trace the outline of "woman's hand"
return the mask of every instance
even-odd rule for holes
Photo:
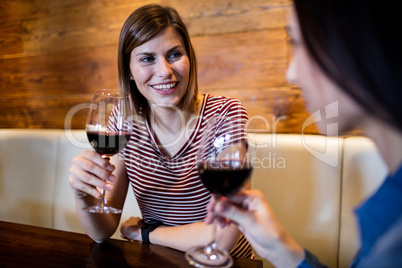
[[[269,205],[265,200],[263,194],[257,190],[248,190],[227,198],[224,202],[212,199],[208,207],[208,213],[205,221],[210,224],[215,218],[222,227],[232,223],[236,224],[260,256],[269,260],[277,267],[296,267],[303,257],[303,250],[285,231],[277,219]]]
[[[138,217],[131,217],[123,223],[122,224],[120,230],[120,236],[124,239],[131,240],[142,241],[141,231],[141,227],[145,225],[142,219]]]
[[[103,159],[99,154],[93,151],[84,151],[78,156],[73,159],[72,164],[69,175],[69,183],[76,197],[80,198],[84,198],[88,196],[92,196],[98,199],[102,196],[96,187],[111,191],[114,188],[112,183],[117,179],[112,173],[115,168],[107,159]]]
[[[97,200],[102,197],[98,188],[106,190],[106,197],[109,205],[119,209],[123,208],[129,183],[125,166],[124,160],[119,159],[117,154],[109,160],[103,158],[97,153],[93,151],[84,151],[78,156],[74,158],[70,170],[69,179],[69,183],[74,193],[78,219],[83,230],[89,236],[96,242],[101,243],[113,235],[119,225],[121,214],[106,214],[90,213],[87,208],[96,204]]]

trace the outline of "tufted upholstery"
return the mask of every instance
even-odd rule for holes
[[[295,240],[312,252],[320,257],[321,261],[332,267],[336,267],[337,257],[339,226],[341,175],[340,162],[343,139],[331,138],[326,139],[322,136],[309,136],[307,141],[303,144],[301,135],[261,135],[256,135],[257,145],[263,147],[257,149],[257,156],[261,159],[267,158],[266,163],[271,158],[271,166],[264,165],[260,168],[254,169],[253,174],[252,187],[261,190],[283,225]],[[305,147],[320,152],[326,152],[327,157],[335,157],[338,163],[335,167],[325,163],[311,154]],[[277,164],[282,161],[284,165]]]
[[[280,220],[296,241],[315,254],[325,263],[331,267],[347,267],[358,248],[358,237],[353,210],[359,203],[376,189],[385,177],[387,171],[372,141],[363,137],[331,138],[317,135],[249,134],[251,142],[257,145],[257,157],[251,186],[262,191]],[[75,214],[75,206],[72,192],[68,184],[68,171],[71,165],[71,160],[83,150],[90,148],[84,131],[8,129],[0,129],[0,220],[22,223],[78,232],[82,232]],[[123,220],[131,216],[140,216],[139,209],[130,188],[122,216]],[[118,231],[113,237],[118,238]]]

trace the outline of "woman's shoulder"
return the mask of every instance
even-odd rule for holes
[[[206,103],[210,105],[212,104],[215,105],[238,105],[242,106],[241,101],[235,98],[219,95],[213,95],[205,94]]]
[[[246,109],[244,107],[238,99],[224,96],[219,96],[221,95],[215,96],[206,94],[205,98],[205,102],[204,115],[210,115],[212,114],[219,117],[224,116],[224,117],[229,116],[234,116],[238,117],[239,115],[243,116],[247,118],[248,117]]]

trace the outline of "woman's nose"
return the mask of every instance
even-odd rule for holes
[[[160,59],[157,64],[157,68],[156,72],[158,76],[165,78],[166,77],[170,77],[173,73],[171,64],[165,59]]]
[[[296,71],[295,62],[294,58],[292,58],[289,64],[286,74],[286,80],[291,84],[297,84],[297,75]]]

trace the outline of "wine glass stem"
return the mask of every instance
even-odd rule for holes
[[[103,187],[100,192],[101,193],[101,197],[98,202],[98,206],[102,208],[106,206],[107,206],[107,202],[105,192],[106,194],[106,190]],[[111,157],[106,155],[102,155],[101,157],[108,160],[109,162],[111,158]]]
[[[107,205],[107,201],[105,195],[105,189],[101,189],[101,198],[99,200],[99,205],[102,206],[102,207]]]
[[[215,236],[216,234],[217,224],[216,220],[214,220],[212,225],[212,229],[211,234],[210,241],[206,248],[205,249],[205,253],[208,255],[210,255],[212,251],[212,250],[216,248]]]
[[[213,221],[211,234],[209,243],[205,249],[205,254],[210,255],[212,250],[216,248],[216,244],[215,240],[217,227],[217,221],[215,218]],[[215,199],[220,200],[218,199],[222,199],[219,195],[215,195]]]

